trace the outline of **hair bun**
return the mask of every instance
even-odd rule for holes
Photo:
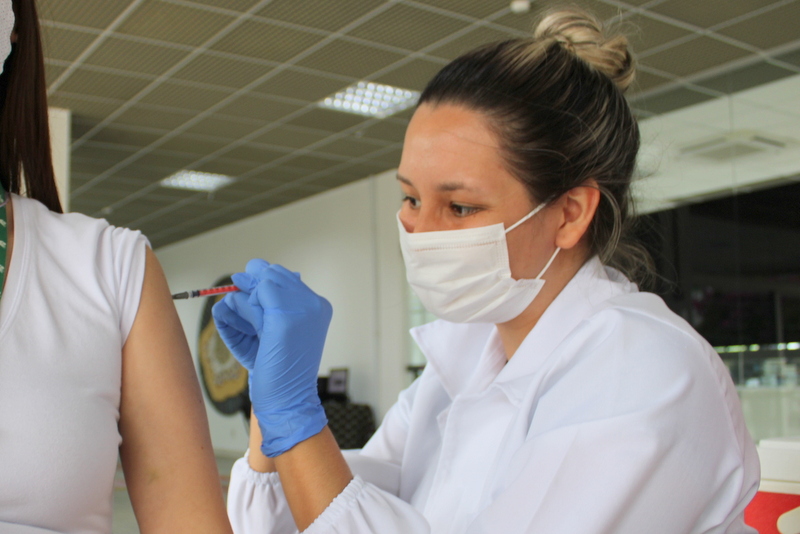
[[[551,39],[558,42],[565,48],[590,65],[610,78],[623,93],[630,86],[635,76],[635,67],[633,57],[629,49],[627,38],[620,33],[609,37],[605,35],[603,24],[592,14],[577,8],[562,8],[545,14],[535,29],[534,36],[537,40]]]

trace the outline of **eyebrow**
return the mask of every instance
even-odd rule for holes
[[[445,182],[437,185],[436,190],[442,192],[450,192],[460,190],[475,191],[479,191],[475,188],[466,186],[463,182]],[[404,177],[397,173],[396,178],[397,180],[411,187],[414,187],[414,184],[408,179]]]

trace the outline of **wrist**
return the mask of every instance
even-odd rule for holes
[[[328,423],[324,410],[320,404],[315,405],[308,405],[296,410],[284,410],[267,414],[255,412],[262,438],[260,450],[266,457],[273,458],[286,452],[298,444],[320,433]]]

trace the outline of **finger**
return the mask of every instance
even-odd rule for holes
[[[263,309],[265,313],[277,310],[285,310],[292,307],[288,304],[297,299],[296,291],[286,288],[277,281],[268,278],[259,282],[251,294],[250,303],[252,305],[257,302],[259,306]]]
[[[241,333],[242,335],[255,336],[257,331],[252,324],[243,318],[230,307],[224,299],[212,306],[212,314],[219,333],[224,338],[235,333]]]
[[[248,294],[254,289],[258,282],[258,281],[253,275],[246,273],[234,273],[231,277],[233,283],[241,291]]]
[[[285,279],[289,280],[293,283],[301,280],[300,274],[296,272],[290,271],[281,265],[277,264],[272,264],[270,267],[271,270],[281,275]]]
[[[262,259],[256,258],[249,261],[246,266],[245,272],[253,276],[257,279],[261,279],[261,274],[270,267],[270,263],[269,263]]]
[[[230,309],[242,319],[250,323],[256,332],[260,331],[263,323],[263,311],[261,306],[255,306],[249,301],[253,293],[249,294],[242,292],[236,292],[227,295],[224,299]]]

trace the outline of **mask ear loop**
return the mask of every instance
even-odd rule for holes
[[[532,217],[546,206],[546,202],[542,202],[528,214],[511,226],[504,230],[506,234],[520,225]]]
[[[506,234],[526,221],[532,217],[546,206],[546,202],[542,202],[534,209],[527,215],[511,226],[507,229],[505,231]],[[539,273],[535,279],[540,279],[545,273],[551,265],[560,251],[562,249],[558,246],[556,250],[540,273]]]
[[[560,251],[561,251],[561,247],[557,247],[556,250],[546,265],[542,270],[537,276],[536,279],[541,279],[541,278],[551,265]]]

